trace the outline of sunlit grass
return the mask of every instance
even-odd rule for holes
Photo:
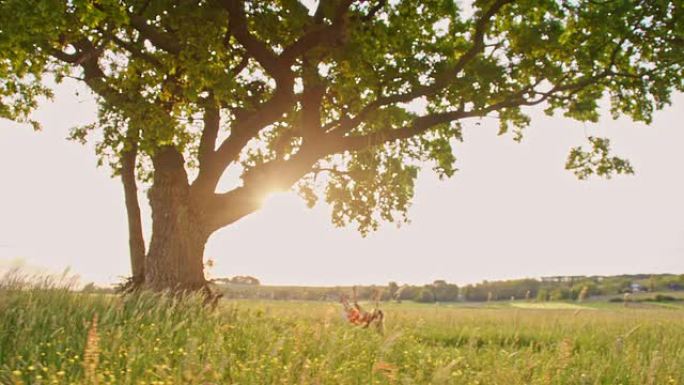
[[[123,298],[75,293],[47,281],[33,287],[5,282],[0,289],[0,384],[434,384],[684,384],[684,310],[623,308],[620,304],[600,309],[518,309],[508,306],[473,308],[395,304],[382,306],[388,315],[385,335],[345,324],[339,306],[333,303],[226,301],[213,311],[202,306],[201,298],[176,299],[148,294]]]

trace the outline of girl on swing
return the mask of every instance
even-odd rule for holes
[[[378,292],[376,295],[375,308],[369,312],[363,310],[357,302],[356,287],[353,287],[353,305],[349,303],[349,298],[343,294],[340,300],[343,306],[348,323],[349,322],[354,325],[363,327],[364,328],[368,328],[371,324],[375,324],[376,328],[381,332],[384,327],[384,312],[378,308]]]

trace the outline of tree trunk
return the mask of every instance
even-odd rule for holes
[[[132,275],[130,282],[133,288],[140,286],[144,283],[145,271],[145,248],[141,220],[140,210],[137,193],[138,192],[135,177],[135,167],[137,152],[135,147],[122,154],[122,161],[121,176],[124,189],[126,207],[128,223],[129,247],[131,263]]]
[[[150,247],[145,260],[145,287],[154,290],[189,291],[203,289],[206,285],[203,269],[203,255],[206,242],[210,234],[203,222],[200,210],[191,198],[182,155],[176,150],[170,147],[161,149],[153,160],[155,171],[153,183],[149,193],[153,224]]]

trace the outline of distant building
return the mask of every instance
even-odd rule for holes
[[[544,282],[559,283],[569,283],[571,284],[575,282],[583,280],[588,278],[585,276],[548,276],[546,277],[541,277],[540,281]]]
[[[649,289],[640,284],[636,283],[631,283],[629,289],[631,293],[647,292],[648,290]]]

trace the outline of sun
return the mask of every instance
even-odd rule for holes
[[[267,195],[264,200],[263,206],[263,210],[267,215],[282,218],[292,217],[294,215],[301,215],[305,208],[305,205],[301,198],[294,192],[289,191],[287,192],[274,192]]]

